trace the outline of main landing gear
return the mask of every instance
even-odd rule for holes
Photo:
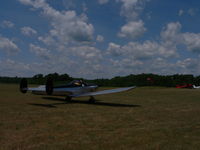
[[[66,96],[65,100],[69,102],[71,101],[71,97],[70,96]]]
[[[90,96],[89,103],[95,103],[95,98],[92,96]],[[71,102],[72,98],[73,97],[67,96],[66,95],[65,99],[67,102]]]
[[[95,98],[92,96],[90,96],[89,103],[95,103]]]

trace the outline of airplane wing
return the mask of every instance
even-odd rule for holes
[[[22,88],[21,91],[24,90],[22,91],[26,91],[24,93],[28,91],[33,92],[33,91],[37,91],[46,92],[45,88],[35,87],[32,87],[28,88]]]
[[[95,92],[91,92],[87,93],[74,95],[69,95],[72,97],[77,97],[92,96],[101,95],[115,93],[126,91],[130,90],[136,87],[137,86],[133,86],[133,87],[120,88],[107,90],[99,91]]]

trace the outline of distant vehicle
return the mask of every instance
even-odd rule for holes
[[[26,93],[28,91],[32,92],[33,94],[42,95],[64,96],[67,98],[64,98],[68,101],[75,97],[83,97],[88,96],[90,97],[89,102],[95,102],[95,100],[94,96],[98,95],[102,95],[107,94],[116,93],[125,91],[130,90],[136,87],[136,86],[121,88],[107,90],[97,91],[98,85],[90,84],[87,83],[81,80],[75,80],[66,85],[56,86],[53,85],[53,81],[50,77],[49,79],[47,79],[46,85],[41,85],[35,88],[29,88],[26,79],[22,79],[20,83],[20,90],[22,93]]]
[[[181,85],[176,85],[176,88],[193,88],[193,85],[191,84],[179,84]]]
[[[200,86],[197,86],[193,85],[193,88],[196,89],[200,89]]]

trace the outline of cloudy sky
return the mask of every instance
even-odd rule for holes
[[[196,0],[97,0],[2,0],[0,7],[0,76],[32,76],[39,73],[45,74],[57,72],[60,73],[66,73],[74,77],[82,77],[90,79],[95,78],[110,78],[116,76],[122,76],[131,74],[148,73],[155,73],[165,75],[178,73],[200,75],[200,27],[200,9],[199,11],[200,1]]]

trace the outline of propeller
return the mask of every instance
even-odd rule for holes
[[[24,77],[20,82],[20,90],[22,93],[26,93],[27,91],[28,83],[27,85],[27,81]]]
[[[48,79],[47,77],[46,86],[46,92],[48,95],[52,95],[53,91],[53,79],[49,77]]]

